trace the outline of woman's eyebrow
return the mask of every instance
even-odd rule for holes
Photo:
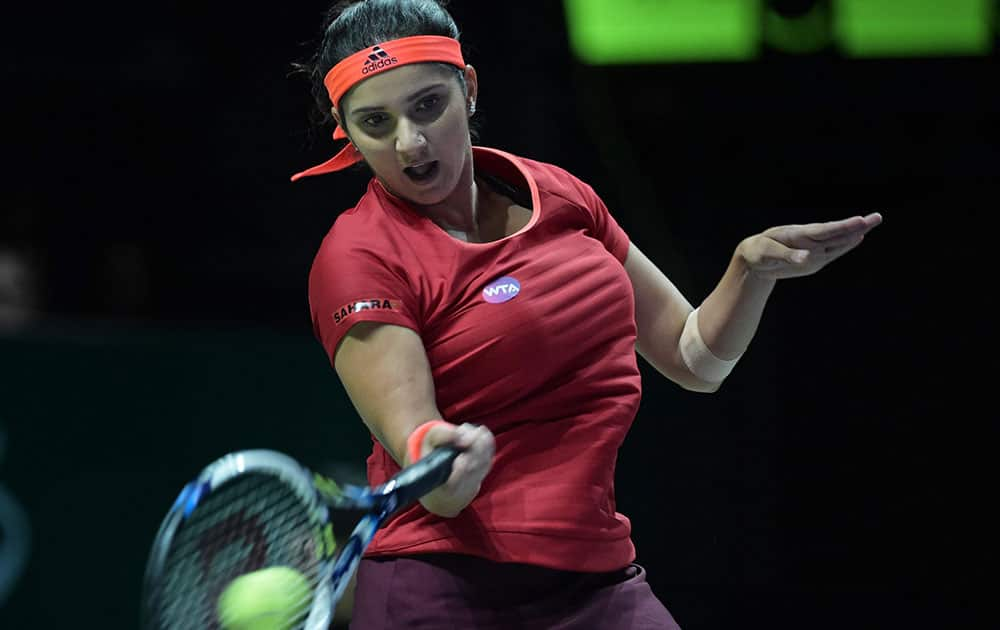
[[[447,86],[443,83],[436,83],[420,89],[410,95],[406,99],[407,103],[415,101],[427,93]],[[386,106],[382,105],[378,105],[374,106],[362,107],[353,110],[351,115],[353,115],[386,109]]]

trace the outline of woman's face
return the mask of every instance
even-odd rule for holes
[[[340,123],[375,174],[392,193],[419,205],[427,206],[440,203],[452,194],[460,183],[471,186],[472,178],[471,144],[468,125],[468,107],[477,90],[475,71],[470,66],[465,69],[468,97],[464,93],[454,73],[436,64],[412,64],[381,73],[360,83],[343,99]]]

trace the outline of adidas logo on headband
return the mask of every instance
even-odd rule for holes
[[[397,57],[392,57],[377,44],[372,50],[362,69],[362,75],[367,74],[374,71],[379,70],[391,65],[398,63]]]

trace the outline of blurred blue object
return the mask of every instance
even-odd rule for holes
[[[6,602],[8,596],[25,569],[30,554],[31,532],[27,514],[9,491],[0,484],[0,607]],[[0,428],[0,460],[2,460],[6,439],[5,434]]]

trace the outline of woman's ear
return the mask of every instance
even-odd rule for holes
[[[331,115],[338,127],[334,130],[334,139],[346,138],[349,142],[352,139],[348,136],[344,121],[340,117],[336,109],[337,108],[331,108]]]
[[[476,69],[471,65],[467,65],[465,69],[465,78],[467,94],[467,107],[470,115],[474,113],[476,108],[476,102],[478,98],[478,79]]]

